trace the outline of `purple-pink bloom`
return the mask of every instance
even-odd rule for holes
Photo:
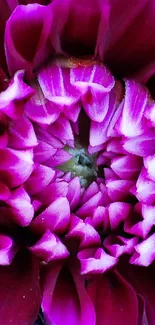
[[[120,0],[97,1],[94,7],[94,1],[60,0],[49,1],[3,0],[0,6],[1,27],[0,44],[1,49],[0,68],[0,314],[0,321],[5,325],[32,325],[36,324],[55,325],[129,325],[155,325],[155,285],[154,281],[155,259],[155,167],[155,125],[154,102],[152,88],[154,69],[154,26],[155,8],[153,0],[132,1],[124,6],[124,2]]]

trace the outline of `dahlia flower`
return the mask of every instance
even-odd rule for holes
[[[123,325],[155,325],[155,231],[155,106],[153,98],[155,45],[154,41],[155,23],[155,2],[151,0],[138,0],[125,3],[121,0],[56,0],[50,1],[40,0],[36,3],[32,0],[2,0],[0,4],[1,29],[0,38],[1,53],[0,58],[0,325]]]

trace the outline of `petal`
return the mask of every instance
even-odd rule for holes
[[[19,325],[23,324],[30,325],[34,324],[38,314],[41,300],[41,297],[39,283],[39,271],[38,264],[35,259],[30,256],[29,253],[21,252],[22,253],[17,255],[17,256],[11,265],[7,267],[0,267],[0,285],[1,289],[0,296],[0,312],[1,322],[6,325],[10,325],[11,323],[15,325]]]
[[[42,233],[48,228],[49,228],[49,230],[59,234],[63,233],[67,230],[70,219],[70,208],[68,200],[65,198],[61,197],[56,200],[52,203],[37,217],[33,220],[31,224],[32,228],[33,229],[37,232]]]
[[[128,155],[119,157],[113,159],[111,165],[112,170],[122,179],[129,180],[137,178],[137,177],[141,170],[142,165],[142,161],[141,158],[134,155]]]
[[[49,35],[52,22],[52,11],[51,6],[43,6],[36,4],[30,4],[26,6],[17,6],[7,22],[6,26],[5,35],[5,46],[7,62],[9,69],[10,74],[13,75],[17,70],[21,69],[25,69],[29,78],[32,78],[34,69],[44,60],[46,59],[49,54],[49,46],[47,42]],[[21,28],[19,30],[19,24]]]
[[[135,246],[135,251],[130,260],[130,263],[133,264],[145,266],[148,266],[154,261],[155,257],[154,247],[155,245],[155,234],[152,235],[141,243]]]
[[[11,210],[11,216],[13,220],[14,221],[21,226],[26,226],[30,223],[34,216],[34,211],[33,207],[31,203],[31,200],[29,196],[23,187],[19,187],[16,189],[12,190],[11,195],[7,201],[7,204],[10,206]]]
[[[25,185],[27,190],[30,195],[33,195],[43,190],[53,179],[55,175],[55,171],[48,167],[43,165],[36,164],[33,169],[32,173],[29,178],[26,182]]]
[[[125,97],[124,101],[123,110],[117,126],[117,131],[118,129],[119,133],[127,137],[134,137],[139,135],[143,133],[143,117],[147,102],[148,96],[147,90],[144,87],[137,83],[133,81],[126,81],[125,86],[126,86],[125,93]]]
[[[109,216],[110,226],[112,230],[115,230],[121,223],[123,221],[130,215],[132,207],[131,204],[122,202],[114,202],[110,204],[108,208]]]
[[[25,181],[27,180],[31,173],[33,168],[33,155],[31,150],[19,151],[7,148],[8,149],[0,149],[0,158],[1,156],[0,170],[1,180],[5,182],[9,187],[16,187],[20,185]]]
[[[69,202],[71,210],[74,210],[77,206],[79,202],[81,195],[81,189],[79,177],[75,177],[69,182],[68,187],[68,189],[67,198]]]
[[[14,242],[12,238],[8,236],[1,234],[0,235],[0,265],[7,265],[11,264],[12,261],[18,249],[16,244]]]
[[[14,149],[28,149],[33,147],[37,145],[37,140],[33,127],[31,123],[27,118],[26,116],[23,116],[16,121],[12,122],[10,127],[9,128],[8,133],[9,137],[8,142],[8,146]]]
[[[94,248],[90,249],[86,249],[77,254],[79,261],[80,259],[81,267],[81,274],[101,274],[105,272],[110,269],[117,264],[117,259],[107,254],[103,249],[99,248],[97,249]]]
[[[137,325],[138,317],[138,301],[135,293],[131,285],[117,272],[109,272],[96,279],[97,280],[92,279],[88,285],[88,292],[94,302],[96,313],[97,320],[96,321],[96,325],[104,325],[102,324],[111,325],[125,325],[123,324],[129,325],[134,324],[132,325]]]
[[[144,157],[155,154],[155,134],[154,130],[148,130],[148,132],[136,137],[124,140],[124,142],[123,146],[126,151],[132,154]]]
[[[24,72],[25,71],[20,71],[16,72],[12,81],[6,90],[5,90],[0,93],[0,110],[3,112],[9,117],[14,120],[14,119],[18,119],[22,114],[24,110],[24,102],[28,101],[30,98],[34,93],[34,89],[29,86],[25,83],[23,82]]]
[[[61,269],[61,265],[55,267],[49,267],[46,272],[44,278],[42,308],[44,315],[45,321],[47,325],[53,324],[58,325],[62,325],[65,318],[65,325],[85,325],[87,321],[89,325],[95,325],[95,315],[93,306],[91,301],[88,295],[85,290],[84,283],[84,279],[83,279],[73,271],[71,271],[66,268]],[[61,307],[61,313],[59,312]]]
[[[67,249],[56,235],[52,234],[48,229],[46,231],[38,242],[29,248],[31,252],[41,259],[42,260],[46,262],[49,262],[55,260],[66,259],[69,255],[69,253]]]
[[[138,240],[139,239],[135,237],[130,239],[127,239],[121,236],[110,235],[104,240],[103,244],[104,246],[111,255],[117,258],[121,256],[121,255],[126,253],[129,254],[133,253],[135,245],[137,244]]]

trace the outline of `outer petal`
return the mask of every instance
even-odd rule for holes
[[[52,14],[51,5],[47,6],[42,6],[38,4],[30,4],[26,6],[17,6],[15,10],[7,22],[6,26],[5,37],[5,45],[7,62],[9,69],[11,75],[15,73],[18,69],[26,69],[28,77],[32,77],[34,69],[36,68],[36,66],[46,59],[49,54],[49,50],[47,42],[49,35],[51,27],[52,21]]]
[[[138,303],[136,295],[132,287],[119,273],[115,272],[108,272],[97,279],[92,281],[88,282],[88,291],[94,303],[96,314],[97,319],[96,321],[96,325],[125,325],[137,325],[138,317]]]
[[[12,261],[18,249],[17,246],[11,237],[1,234],[0,235],[0,265],[9,265]]]
[[[93,306],[91,301],[85,290],[84,285],[84,279],[78,275],[73,271],[71,271],[66,268],[61,269],[61,265],[56,267],[49,267],[47,271],[44,275],[43,296],[42,305],[45,321],[47,325],[53,324],[58,325],[62,325],[65,318],[65,325],[84,325],[87,323],[90,325],[95,325],[95,315]]]
[[[19,325],[23,324],[28,325],[33,325],[37,317],[39,310],[41,300],[39,284],[39,273],[38,264],[35,259],[30,256],[29,253],[22,252],[22,253],[17,255],[17,256],[11,265],[7,267],[0,267],[0,288],[1,286],[0,295],[0,315],[1,323],[6,325],[10,325],[11,323],[15,325]]]

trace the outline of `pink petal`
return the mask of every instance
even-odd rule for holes
[[[134,137],[139,135],[143,133],[143,117],[147,102],[148,96],[147,90],[139,84],[133,81],[128,80],[130,81],[126,81],[126,85],[125,98],[123,107],[123,111],[121,115],[120,119],[118,123],[117,129],[119,133],[127,137]]]
[[[98,206],[95,210],[92,217],[92,222],[94,227],[98,229],[103,229],[101,230],[106,231],[109,227],[109,220],[108,209],[102,206]]]
[[[77,206],[79,203],[81,195],[81,187],[79,177],[75,177],[69,182],[68,187],[68,189],[67,198],[69,202],[71,210],[74,210]]]
[[[149,156],[144,158],[144,165],[146,169],[148,174],[148,178],[152,180],[153,181],[155,181],[155,167],[154,169],[155,163],[155,155],[151,156]]]
[[[34,93],[34,89],[29,86],[23,82],[24,72],[25,71],[19,71],[15,73],[13,80],[10,84],[6,90],[0,93],[0,108],[2,112],[3,112],[9,117],[14,120],[18,119],[22,114],[24,110],[24,102],[28,101],[30,98]]]
[[[128,152],[135,155],[139,156],[144,157],[155,154],[155,134],[154,130],[149,130],[148,132],[136,137],[129,139],[124,140],[123,148]]]
[[[47,160],[44,163],[48,166],[52,168],[56,166],[59,166],[69,161],[70,159],[71,161],[72,155],[67,152],[67,151],[62,149],[58,149],[56,153]]]
[[[0,265],[7,265],[11,264],[12,261],[18,249],[16,244],[14,242],[12,238],[8,236],[1,234],[0,235]]]
[[[56,149],[59,149],[64,147],[64,144],[60,141],[62,140],[57,139],[57,138],[50,134],[45,130],[38,126],[36,126],[35,129],[35,131],[37,138],[38,139],[45,142],[51,146]]]
[[[66,117],[62,115],[61,115],[56,122],[51,124],[48,128],[48,132],[56,137],[61,139],[61,141],[68,143],[68,141],[74,142],[74,138],[72,130],[70,123]]]
[[[81,267],[81,274],[101,274],[110,269],[115,265],[117,264],[117,259],[107,254],[103,249],[99,248],[97,249],[94,248],[90,249],[86,249],[77,254],[79,261],[80,259]]]
[[[148,266],[154,261],[155,257],[154,247],[155,245],[155,234],[152,235],[141,243],[135,246],[135,251],[130,260],[130,263],[138,265],[147,266]]]
[[[154,204],[155,200],[155,182],[149,179],[148,179],[147,175],[147,171],[144,169],[142,169],[142,172],[140,174],[136,184],[136,192],[135,194],[138,200],[144,203],[149,204]]]
[[[68,183],[64,181],[60,181],[62,182],[57,182],[49,184],[45,189],[38,194],[39,199],[44,203],[42,204],[48,205],[52,202],[56,200],[58,198],[62,197],[66,197],[68,192]]]
[[[42,307],[46,324],[62,325],[65,318],[65,325],[85,325],[87,321],[89,325],[95,325],[95,315],[93,306],[91,301],[85,290],[84,285],[84,279],[78,275],[73,271],[66,268],[61,269],[61,264],[56,267],[49,267],[46,272],[44,276],[43,294]],[[59,311],[61,307],[61,312]]]
[[[15,10],[12,14],[7,22],[6,26],[5,35],[5,48],[6,52],[7,62],[9,69],[10,74],[13,75],[17,70],[21,69],[25,69],[29,78],[32,78],[34,69],[43,61],[46,59],[50,52],[49,49],[48,39],[51,27],[52,21],[52,10],[51,6],[43,6],[36,4],[30,4],[26,6],[17,6]],[[21,28],[19,29],[19,25]]]
[[[29,178],[26,182],[25,185],[27,190],[30,195],[33,195],[43,190],[53,179],[55,175],[55,171],[48,167],[43,165],[36,164],[33,169],[32,173]]]
[[[0,315],[2,324],[8,325],[12,324],[17,325],[25,324],[30,325],[34,324],[38,314],[41,300],[41,296],[39,284],[39,269],[37,261],[28,254],[30,253],[21,252],[15,259],[10,266],[6,267],[0,267],[0,285],[1,289],[0,294]]]
[[[108,190],[108,194],[113,201],[123,201],[130,197],[130,190],[134,184],[134,182],[130,180],[116,180],[110,179],[106,182],[106,186]]]
[[[110,235],[104,240],[103,244],[104,246],[111,255],[117,258],[121,256],[121,255],[126,253],[130,255],[132,253],[133,253],[135,245],[138,243],[138,238],[136,237],[129,239],[127,239],[121,236]]]
[[[38,145],[36,147],[35,146],[33,151],[34,153],[34,161],[40,163],[42,163],[46,161],[49,157],[50,156],[54,155],[56,153],[57,149],[53,148],[52,146],[47,143],[43,141],[39,141]]]
[[[43,231],[44,233],[48,227],[51,232],[53,231],[57,234],[60,234],[66,231],[68,227],[70,219],[70,208],[68,200],[66,198],[60,197],[52,203],[38,216],[31,222],[31,227],[37,232],[43,234]]]
[[[10,191],[8,187],[2,182],[0,182],[0,200],[4,201],[8,199],[10,196]]]
[[[12,122],[10,128],[9,126],[8,136],[9,134],[8,146],[13,148],[16,149],[28,149],[33,147],[37,145],[37,140],[33,127],[31,123],[27,118],[26,116],[22,116],[21,118],[16,121]]]
[[[8,149],[0,149],[0,158],[1,156],[0,170],[1,180],[5,182],[9,187],[16,187],[20,185],[25,181],[27,180],[31,173],[33,168],[33,155],[31,150],[19,151],[7,148]]]
[[[55,260],[66,259],[69,255],[69,251],[68,253],[67,249],[56,235],[52,234],[48,229],[46,231],[38,242],[29,248],[31,252],[37,256],[37,257],[46,262],[49,262]]]
[[[118,157],[113,159],[111,165],[112,170],[122,179],[131,180],[131,179],[135,179],[138,174],[140,173],[142,165],[142,161],[141,158],[134,155],[125,155],[127,156]]]
[[[68,231],[66,237],[68,239],[73,238],[74,240],[77,239],[80,241],[80,249],[83,249],[87,247],[96,246],[100,245],[100,237],[96,230],[90,225],[89,224],[85,224],[85,222],[73,215],[72,215]]]
[[[93,213],[94,209],[102,202],[102,194],[99,190],[99,192],[93,196],[77,210],[76,214],[81,218],[84,218],[89,215]]]
[[[48,125],[51,123],[55,122],[59,116],[60,112],[59,111],[55,106],[55,105],[51,103],[51,102],[44,98],[44,96],[39,86],[35,85],[34,86],[35,91],[36,89],[36,93],[35,94],[25,106],[25,112],[26,114],[30,119],[31,120],[39,124]]]
[[[29,196],[22,186],[18,188],[13,190],[12,189],[11,195],[7,201],[7,203],[11,208],[11,214],[13,221],[14,221],[21,226],[26,226],[30,223],[34,216],[34,211],[33,207],[31,203],[31,200]]]
[[[115,230],[121,223],[123,221],[130,215],[132,207],[131,204],[122,202],[114,202],[110,204],[108,208],[109,216],[110,226],[112,230]]]
[[[94,65],[88,64],[86,60],[86,66],[83,61],[83,64],[71,69],[71,83],[76,86],[80,90],[82,94],[82,103],[87,115],[94,121],[99,122],[103,121],[108,111],[109,103],[109,96],[108,94],[114,86],[114,80],[112,76],[108,70],[104,66],[95,64]]]

